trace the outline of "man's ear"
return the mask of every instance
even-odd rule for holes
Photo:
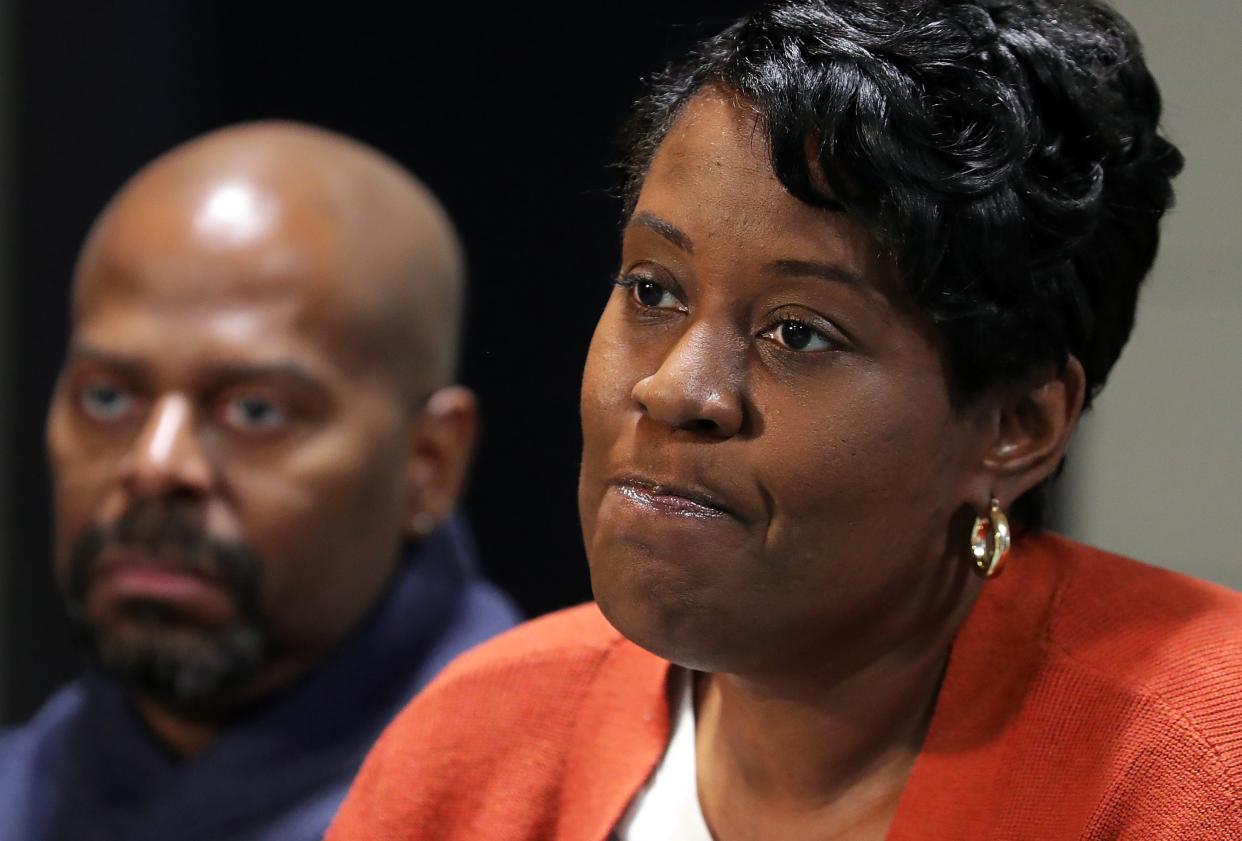
[[[461,386],[449,386],[433,393],[411,426],[409,448],[407,456],[407,507],[405,529],[407,536],[416,539],[424,537],[449,516],[456,506],[464,487],[477,436],[478,414],[476,398],[470,390]]]
[[[1061,370],[1045,369],[1022,384],[1001,388],[994,403],[995,419],[990,441],[984,456],[983,467],[992,484],[990,492],[1006,510],[1015,500],[1053,474],[1064,457],[1083,405],[1085,389],[1085,374],[1079,361],[1071,355]],[[977,509],[985,512],[988,500],[978,500],[983,504]]]

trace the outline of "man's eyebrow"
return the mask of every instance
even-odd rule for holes
[[[213,363],[209,368],[209,375],[220,380],[249,380],[264,379],[273,380],[280,379],[287,380],[306,387],[322,387],[322,379],[305,366],[289,361],[267,363],[261,362],[251,363],[233,362]]]
[[[70,344],[69,356],[85,359],[111,368],[118,369],[130,375],[138,375],[145,371],[147,367],[141,359],[123,354],[107,351],[80,340],[75,340]]]
[[[780,259],[769,264],[769,269],[775,273],[790,276],[807,276],[820,278],[830,282],[841,283],[863,289],[874,288],[874,285],[859,274],[839,264],[797,259]]]
[[[639,211],[632,216],[630,224],[637,224],[652,230],[689,254],[693,254],[693,243],[689,236],[671,223],[657,216],[649,211]]]
[[[304,386],[319,387],[323,379],[307,367],[292,361],[254,362],[231,362],[213,362],[207,368],[206,373],[209,378],[217,380],[278,379],[288,380]],[[71,350],[73,356],[86,359],[111,368],[117,369],[130,376],[138,376],[148,372],[149,366],[140,358],[101,349],[90,344],[78,341],[73,343]]]

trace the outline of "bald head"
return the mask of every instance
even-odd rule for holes
[[[288,123],[264,123],[224,129],[178,147],[140,171],[109,204],[87,238],[75,275],[73,333],[49,414],[47,436],[55,490],[57,574],[103,665],[155,705],[143,708],[150,724],[181,752],[194,746],[160,723],[192,702],[197,716],[263,693],[308,667],[363,617],[392,579],[404,542],[420,540],[454,511],[467,471],[476,422],[473,394],[452,382],[463,289],[463,262],[452,227],[436,200],[414,177],[374,149],[326,131]],[[172,589],[122,574],[126,567],[157,569],[185,585]]]
[[[224,128],[177,147],[144,168],[124,186],[97,220],[83,251],[75,281],[75,315],[119,284],[146,295],[210,296],[225,293],[268,299],[279,296],[305,297],[323,329],[340,335],[349,352],[386,369],[409,394],[422,396],[450,382],[454,374],[464,286],[464,260],[451,222],[433,195],[414,176],[379,151],[337,133],[292,122],[263,122]]]

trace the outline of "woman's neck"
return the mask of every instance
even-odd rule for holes
[[[886,652],[846,675],[804,672],[791,677],[766,676],[759,678],[720,674],[702,675],[698,689],[696,746],[700,797],[705,815],[719,841],[741,841],[777,837],[852,839],[884,839],[927,730],[953,635],[947,631],[942,635],[922,636]]]

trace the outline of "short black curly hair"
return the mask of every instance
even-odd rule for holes
[[[1021,381],[1045,366],[1061,367],[1071,355],[1085,368],[1088,405],[1103,385],[1131,332],[1139,287],[1157,255],[1159,221],[1173,199],[1171,181],[1183,167],[1182,155],[1158,130],[1162,102],[1133,29],[1120,15],[1098,0],[777,0],[703,42],[651,81],[649,92],[637,104],[623,138],[625,216],[632,212],[652,157],[684,105],[707,86],[728,90],[756,109],[769,141],[773,171],[790,193],[808,204],[844,210],[859,219],[891,250],[916,304],[927,313],[943,335],[950,392],[959,409],[993,385]],[[1045,494],[1041,486],[1016,503],[1011,515],[1030,529],[1042,526]]]

